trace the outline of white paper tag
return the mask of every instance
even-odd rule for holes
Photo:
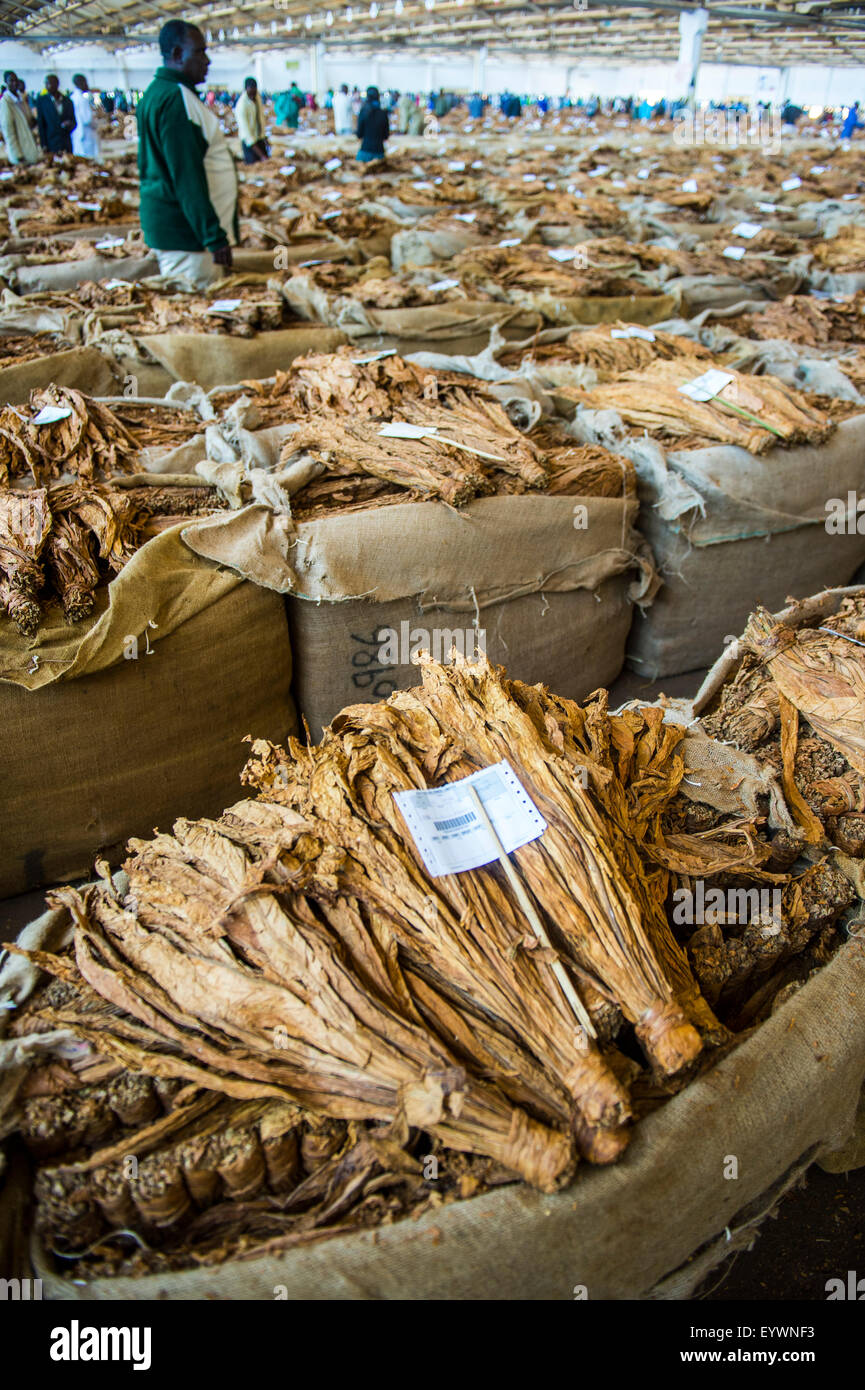
[[[457,781],[438,788],[394,793],[394,797],[431,878],[471,870],[498,859],[499,850],[466,790],[469,785],[474,788],[506,854],[542,836],[547,825],[506,760]]]
[[[506,248],[516,246],[521,244],[521,238],[517,237],[518,238],[511,238],[503,239],[498,243],[499,247]]]
[[[306,268],[330,263],[322,259],[312,259],[299,263],[297,268]]]
[[[460,286],[460,281],[453,279],[443,279],[427,286],[429,292],[443,292]]]
[[[637,171],[636,177],[641,180],[647,180],[650,176],[650,171],[644,168]]]
[[[745,221],[741,221],[732,228],[732,234],[745,239],[751,239],[757,235],[762,231],[762,224],[758,224]]]
[[[434,185],[438,186],[444,182],[443,177],[439,176],[433,180]]]
[[[296,171],[296,166],[292,165],[285,165],[280,167],[279,172],[282,175],[287,177],[293,175]]]
[[[589,177],[600,177],[606,174],[609,171],[610,165],[599,165],[587,172]]]
[[[782,182],[781,187],[784,191],[791,191],[800,187],[802,180],[797,176],[793,176]]]
[[[764,212],[774,213],[777,209],[776,205],[772,203],[762,202],[758,202],[756,205],[757,209]]]
[[[829,166],[826,166],[821,164],[817,164],[811,167],[810,172],[811,175],[816,176],[820,175],[828,171]]]
[[[321,214],[321,220],[331,220],[341,215],[340,210],[336,209],[326,213]]]
[[[474,169],[479,169],[483,168],[483,163],[480,159],[472,162],[471,167]]]
[[[67,418],[71,416],[73,412],[71,408],[52,405],[49,405],[42,408],[37,415],[33,417],[31,423],[37,425],[45,425],[54,423]]]
[[[207,309],[207,313],[231,313],[241,306],[243,299],[219,299],[214,301]]]
[[[363,365],[384,359],[396,354],[396,349],[387,349],[363,357],[350,359],[354,365]]]
[[[458,213],[454,215],[456,220],[460,220],[467,223],[472,223],[476,220],[477,214],[475,213]]]
[[[126,287],[131,287],[132,283],[124,279],[118,278],[113,278],[103,283],[103,288],[110,290]]]
[[[722,255],[727,258],[739,261],[745,256],[745,247],[727,246],[722,250]]]
[[[431,435],[434,436],[436,432],[435,428],[416,425],[406,422],[394,422],[380,427],[379,436],[390,438],[398,438],[419,440]]]
[[[88,202],[80,201],[76,204],[80,210],[97,211],[101,210],[101,204],[97,202]]]
[[[555,151],[556,147],[554,144],[545,144],[544,147],[545,151],[550,152]]]
[[[635,325],[630,325],[623,329],[611,329],[611,338],[622,339],[640,339],[651,342],[656,341],[655,334],[648,329]]]
[[[328,189],[323,191],[320,196],[323,199],[327,201],[334,202],[341,200],[342,196],[343,196],[341,191]]]
[[[341,167],[342,165],[342,160],[338,157],[335,156],[327,161],[323,166],[326,171],[331,172]]]
[[[683,182],[681,186],[681,191],[688,193],[694,193],[698,192],[698,185],[696,179],[690,179]]]
[[[412,187],[417,190],[424,191],[433,189],[434,186],[432,182],[421,180],[413,182]]]
[[[457,160],[453,160],[448,162],[447,166],[450,171],[457,172],[463,172],[467,166],[464,161]]]
[[[553,259],[561,263],[573,261],[577,255],[576,248],[561,247],[563,248],[554,248],[548,249],[548,255]]]
[[[847,201],[852,201],[857,199],[860,195],[856,193],[847,193],[842,195],[842,200]]]
[[[697,402],[707,402],[717,395],[731,382],[735,379],[733,375],[713,368],[691,381],[679,387],[678,391],[682,394]]]
[[[523,182],[529,183],[537,181],[537,175],[531,173],[523,174]]]
[[[15,171],[4,171],[0,173],[0,180],[9,180],[14,179],[15,175]]]
[[[94,244],[94,249],[99,250],[104,250],[113,249],[124,245],[124,238],[110,238],[110,237]]]

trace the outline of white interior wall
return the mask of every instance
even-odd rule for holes
[[[486,90],[494,94],[506,90],[557,97],[570,91],[572,97],[635,95],[653,99],[678,97],[675,63],[595,67],[587,63],[569,64],[565,57],[550,63],[486,60]],[[787,69],[749,67],[731,64],[704,64],[699,71],[697,100],[777,100],[786,96],[803,105],[844,104],[865,100],[865,68],[791,67]],[[13,67],[32,89],[41,89],[46,72],[57,72],[63,87],[69,87],[73,73],[83,70],[93,88],[144,88],[160,61],[156,45],[112,52],[96,43],[53,51],[15,41],[1,41],[0,71]],[[345,83],[364,87],[371,82],[404,91],[471,90],[473,83],[473,54],[458,58],[404,56],[386,53],[370,59],[337,50],[325,53],[318,69],[322,90]],[[264,90],[284,90],[294,79],[306,90],[312,82],[312,56],[310,48],[211,45],[208,84],[238,90],[245,76],[257,72]]]

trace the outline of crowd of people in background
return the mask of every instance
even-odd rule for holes
[[[328,90],[321,103],[294,80],[286,91],[263,93],[250,75],[240,93],[215,86],[207,90],[202,101],[223,120],[233,109],[244,162],[256,163],[269,157],[268,129],[274,126],[290,132],[300,129],[304,114],[329,113],[334,135],[359,138],[358,160],[364,162],[382,158],[391,134],[420,136],[457,108],[471,121],[480,121],[495,111],[507,120],[545,117],[550,111],[569,111],[590,121],[600,116],[634,122],[673,120],[687,105],[686,101],[648,100],[645,96],[611,97],[555,97],[506,91],[494,96],[476,91],[463,95],[443,90],[421,93],[369,86],[364,90],[346,83]],[[136,111],[143,94],[137,91],[91,91],[86,75],[75,74],[70,92],[62,92],[57,75],[47,74],[43,90],[34,96],[17,73],[6,71],[0,91],[0,130],[10,164],[34,163],[42,153],[69,153],[94,160],[100,157],[102,136],[118,118]],[[783,123],[795,128],[807,117],[821,126],[838,125],[841,138],[848,140],[865,127],[857,104],[839,109],[827,107],[816,113],[789,101],[776,108],[768,102],[709,102],[708,111],[747,115],[779,114]]]

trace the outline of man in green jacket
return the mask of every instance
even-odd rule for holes
[[[232,267],[232,245],[238,241],[236,168],[217,116],[198,97],[194,88],[205,80],[210,65],[202,30],[181,20],[171,20],[160,29],[159,44],[163,61],[138,106],[140,202],[140,216],[145,243],[156,252],[161,274],[188,281],[194,289],[203,289],[219,275],[216,267]]]

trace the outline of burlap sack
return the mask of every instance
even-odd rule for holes
[[[242,581],[235,571],[224,569],[193,554],[181,540],[182,523],[159,534],[142,546],[109,585],[98,590],[92,616],[72,626],[67,625],[57,604],[46,609],[36,638],[23,638],[9,619],[0,617],[0,680],[33,692],[58,681],[64,682],[90,675],[124,661],[131,639],[137,639],[141,648],[164,641],[179,626],[225,596]]]
[[[128,257],[117,259],[95,256],[91,258],[32,266],[21,266],[14,272],[19,293],[28,294],[43,291],[61,292],[70,290],[89,281],[103,281],[117,278],[135,282],[158,274],[158,261],[153,253],[143,257]]]
[[[249,751],[242,739],[249,733],[282,741],[296,726],[290,694],[291,658],[283,599],[248,583],[239,583],[158,641],[140,640],[136,657],[72,680],[57,681],[35,692],[0,683],[0,719],[5,733],[0,745],[0,777],[4,792],[4,815],[0,821],[0,897],[89,873],[97,853],[117,853],[131,835],[149,836],[156,826],[167,830],[177,815],[215,816],[239,794],[239,774]]]
[[[191,549],[260,583],[291,595],[289,605],[295,670],[294,701],[316,735],[344,705],[377,700],[418,680],[410,650],[420,644],[447,660],[452,642],[471,656],[478,628],[484,631],[488,654],[522,680],[545,682],[562,694],[580,697],[613,680],[621,668],[632,597],[629,583],[645,564],[633,525],[637,505],[618,499],[516,496],[478,499],[458,511],[435,502],[396,505],[299,524],[259,506],[189,525],[182,533]]]
[[[825,444],[773,449],[758,458],[739,448],[723,446],[669,453],[659,469],[647,468],[645,449],[624,446],[637,463],[642,507],[640,525],[658,562],[663,584],[650,610],[636,615],[628,647],[628,663],[651,679],[709,666],[727,636],[740,630],[756,603],[775,610],[792,594],[808,594],[848,581],[865,558],[865,536],[855,532],[856,516],[852,515],[853,534],[827,533],[827,500],[837,497],[847,509],[848,492],[865,495],[865,414],[843,421]]]
[[[93,395],[109,395],[119,388],[110,360],[95,347],[78,347],[66,351],[32,359],[0,369],[0,404],[22,404],[27,402],[31,391],[52,384],[71,387]]]
[[[754,1230],[755,1220],[816,1157],[847,1142],[853,1128],[865,1069],[865,1051],[860,1002],[865,981],[865,946],[852,940],[784,1006],[726,1057],[640,1123],[622,1160],[609,1168],[581,1167],[571,1188],[551,1197],[518,1185],[429,1212],[416,1221],[334,1237],[303,1249],[137,1279],[100,1279],[74,1284],[41,1253],[34,1260],[47,1297],[54,1299],[383,1300],[536,1300],[686,1298],[719,1260]],[[816,1274],[813,1297],[825,1298],[825,1274]],[[738,1159],[738,1177],[730,1179],[730,1156]]]
[[[390,251],[392,265],[395,273],[405,268],[430,266],[442,261],[448,261],[461,252],[479,244],[481,240],[476,230],[467,224],[458,228],[414,228],[397,232],[391,240]]]
[[[250,339],[218,334],[175,333],[143,336],[140,343],[177,380],[195,382],[207,390],[217,386],[234,384],[242,379],[266,377],[288,367],[295,358],[312,351],[331,352],[346,341],[345,335],[334,329],[322,327],[314,329],[302,328],[263,332]]]

